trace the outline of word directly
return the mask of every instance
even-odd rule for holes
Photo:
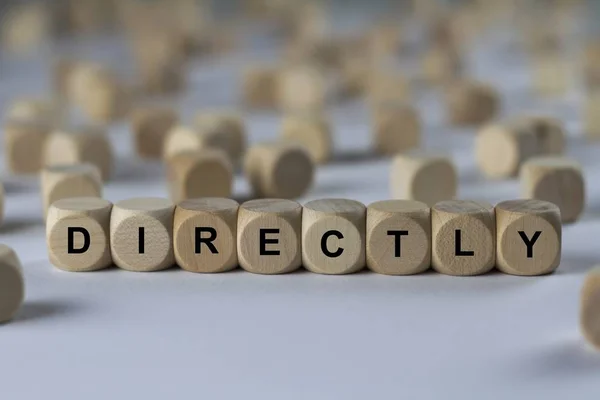
[[[261,274],[278,274],[290,272],[303,266],[312,272],[324,274],[349,274],[366,267],[376,272],[391,275],[404,275],[420,273],[432,267],[443,274],[467,276],[486,273],[495,267],[505,273],[517,275],[541,275],[553,272],[559,266],[561,253],[561,215],[558,207],[552,203],[536,200],[515,200],[502,202],[494,207],[488,203],[460,200],[442,201],[432,207],[420,202],[405,200],[384,200],[366,206],[354,200],[340,199],[315,200],[302,205],[292,200],[272,199],[251,200],[242,204],[227,198],[202,198],[184,201],[176,205],[162,198],[138,198],[112,203],[100,198],[70,198],[54,202],[47,211],[47,239],[50,261],[58,268],[70,271],[89,271],[102,269],[114,265],[130,271],[156,271],[178,265],[185,270],[204,273],[224,272],[239,266],[248,271]]]

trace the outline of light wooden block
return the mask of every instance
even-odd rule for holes
[[[174,217],[173,237],[175,261],[182,268],[188,271],[200,273],[217,273],[232,270],[238,266],[238,261],[236,241],[237,229],[237,220],[239,205],[236,201],[225,198],[198,198],[180,202],[176,207]]]
[[[302,259],[304,267],[315,273],[336,275],[354,273],[365,267],[366,263],[365,239],[366,233],[366,207],[357,201],[344,199],[323,199],[308,202],[304,205],[302,221]]]
[[[580,329],[584,337],[593,348],[600,351],[600,268],[596,267],[586,275],[580,295],[580,302],[579,321]]]
[[[451,124],[461,126],[474,126],[481,125],[490,121],[499,113],[501,104],[499,95],[495,89],[488,85],[479,82],[469,81],[461,81],[453,84],[449,86],[445,94],[445,98],[448,118]]]
[[[288,141],[297,143],[305,147],[316,164],[324,164],[331,158],[333,151],[333,141],[331,127],[330,123],[326,116],[320,113],[299,113],[287,115],[283,119],[280,131],[283,139]]]
[[[533,69],[532,73],[533,81],[533,85],[538,94],[545,97],[564,96],[570,88],[571,82],[569,66],[563,56],[559,54],[554,54],[536,57],[533,62]]]
[[[249,109],[274,109],[278,107],[278,96],[277,91],[279,72],[277,68],[264,66],[248,67],[244,72],[242,79],[242,101],[245,107]]]
[[[383,155],[394,155],[418,147],[421,143],[421,138],[422,122],[417,110],[412,106],[402,103],[393,102],[381,104],[375,107],[373,114],[373,144],[376,152]]]
[[[74,65],[68,77],[68,91],[71,102],[77,106],[85,113],[87,117],[96,122],[103,123],[109,123],[123,117],[128,113],[131,99],[129,89],[125,87],[115,73],[111,70],[103,66],[89,63],[81,62]]]
[[[106,181],[109,179],[113,169],[113,151],[112,146],[106,133],[103,128],[92,126],[83,126],[52,131],[45,144],[43,156],[45,166],[64,165],[72,164],[89,163],[95,165],[100,171],[102,180]]]
[[[102,197],[102,188],[103,186],[99,169],[95,165],[89,164],[72,164],[68,165],[55,165],[44,168],[41,172],[41,186],[42,202],[44,215],[46,218],[48,209],[55,201],[67,198],[78,197]]]
[[[110,221],[110,234],[111,252],[114,264],[123,269],[138,272],[147,272],[167,269],[175,264],[173,245],[173,228],[174,206],[169,200],[158,198],[134,198],[118,202],[114,205]]]
[[[497,204],[495,208],[496,218],[496,266],[502,272],[514,275],[530,276],[547,274],[553,272],[559,265],[561,257],[561,220],[559,208],[554,204],[539,200],[526,199],[506,201]]]
[[[249,181],[253,194],[258,197],[263,197],[289,199],[297,198],[305,194],[311,187],[314,179],[315,169],[314,161],[307,150],[303,146],[292,143],[278,142],[257,144],[249,148],[244,161],[244,172]]]
[[[6,114],[6,120],[37,120],[51,127],[56,127],[60,125],[64,122],[64,111],[60,103],[49,100],[25,98],[15,100],[11,103]]]
[[[207,148],[199,151],[182,152],[168,159],[166,163],[170,196],[175,203],[185,200],[202,197],[231,197],[233,182],[233,167],[227,156],[222,150]]]
[[[4,4],[2,19],[2,23],[0,26],[0,45],[6,49],[8,53],[23,54],[31,53],[34,50],[39,49],[41,45],[48,41],[51,36],[51,21],[47,4],[43,2],[28,2],[22,3]]]
[[[22,119],[11,119],[6,122],[4,126],[4,148],[7,167],[12,173],[23,174],[29,174],[38,172],[43,167],[43,155],[45,144],[51,129],[48,124],[38,120],[32,119],[20,120]]]
[[[138,81],[141,90],[148,95],[171,95],[179,92],[186,86],[186,39],[181,31],[163,26],[163,29],[150,28],[146,27],[139,31],[133,38],[132,47]],[[155,23],[160,24],[164,23],[164,19]]]
[[[6,245],[0,243],[0,323],[4,323],[12,319],[20,308],[25,296],[25,284],[22,271],[21,263],[17,255],[13,249]]]
[[[586,137],[592,140],[598,140],[600,137],[600,91],[596,90],[596,91],[590,93],[585,101],[583,114],[584,122],[584,132],[586,135]]]
[[[295,201],[280,199],[258,199],[243,203],[240,207],[238,217],[237,245],[239,264],[246,271],[259,274],[280,274],[292,272],[300,267],[302,263],[302,206]]]
[[[173,109],[169,107],[151,106],[149,107],[141,107],[134,110],[131,117],[131,126],[134,144],[137,154],[144,159],[159,159],[162,157],[165,138],[171,129],[175,127],[179,118],[177,112]]]
[[[83,272],[99,270],[111,266],[112,260],[110,246],[110,227],[111,213],[113,206],[109,201],[100,198],[88,197],[77,197],[58,200],[49,207],[46,222],[46,238],[50,261],[53,265],[62,270],[74,272]]]
[[[410,82],[406,77],[399,73],[394,71],[380,70],[375,69],[368,74],[367,91],[367,98],[372,107],[378,107],[379,105],[394,102],[398,103],[410,101],[411,91]]]
[[[392,164],[392,171],[390,177],[390,185],[393,198],[420,201],[431,206],[443,200],[451,200],[455,198],[457,192],[458,182],[457,172],[452,161],[446,157],[423,154],[402,154],[395,157]]]
[[[565,153],[566,141],[566,131],[563,123],[558,118],[543,116],[534,115],[517,118],[514,122],[518,129],[531,130],[538,142],[538,153],[545,155],[559,155]]]
[[[182,125],[177,125],[170,129],[164,139],[163,148],[163,159],[167,160],[182,152],[199,151],[206,148],[204,137],[203,133],[194,127],[190,127]]]
[[[539,140],[531,129],[524,129],[513,124],[507,123],[495,123],[486,126],[479,131],[475,140],[475,154],[478,165],[480,169],[487,177],[496,179],[513,177],[517,175],[522,164],[530,158],[539,154],[540,152]]]
[[[237,114],[230,112],[214,112],[201,112],[196,115],[194,126],[203,134],[203,145],[220,149],[226,153],[234,165],[239,164],[246,150],[247,140],[246,128],[243,119]]]
[[[483,274],[489,271],[494,267],[496,256],[496,231],[494,209],[489,203],[461,200],[452,200],[439,202],[431,209],[432,231],[432,265],[435,270],[444,274],[462,276],[467,276]]]
[[[575,222],[583,211],[585,204],[585,183],[581,166],[574,160],[558,156],[542,156],[530,159],[522,165],[520,173],[521,193],[524,198],[529,198],[548,201],[557,205],[560,209],[563,224]]]
[[[366,264],[368,268],[377,273],[388,275],[408,275],[420,273],[430,268],[431,260],[431,215],[429,206],[425,203],[408,200],[383,200],[371,204],[367,207],[366,226]]]
[[[277,85],[277,95],[279,107],[286,112],[317,112],[324,109],[328,100],[329,94],[333,92],[331,88],[331,80],[327,79],[323,71],[316,66],[296,65],[282,69],[278,78]]]
[[[600,43],[595,42],[587,45],[583,55],[582,65],[584,82],[586,86],[586,88],[595,91],[600,87]]]
[[[462,57],[458,51],[452,48],[438,46],[434,46],[426,51],[422,59],[422,66],[421,68],[423,76],[426,82],[436,85],[440,84],[444,84],[455,81],[461,77],[463,69],[463,64]]]

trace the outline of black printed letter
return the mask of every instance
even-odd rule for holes
[[[212,242],[217,238],[217,233],[215,229],[211,227],[195,227],[195,254],[201,254],[201,244],[203,243],[207,245],[212,254],[218,254],[218,251],[216,247]],[[207,232],[211,235],[207,238],[202,238],[202,233]]]
[[[266,244],[278,244],[279,240],[275,238],[269,239],[265,238],[267,234],[277,234],[281,231],[277,229],[259,229],[260,234],[259,237],[260,246],[260,250],[259,255],[280,255],[280,250],[266,250]]]
[[[536,242],[540,236],[542,232],[540,231],[536,231],[533,236],[531,240],[528,238],[524,231],[518,231],[519,235],[523,241],[527,248],[527,258],[533,258],[533,247]]]
[[[463,251],[461,248],[461,230],[456,228],[455,233],[455,255],[458,256],[474,256],[474,251],[470,251],[470,250]]]
[[[91,243],[90,236],[89,232],[85,228],[81,227],[68,227],[68,249],[67,254],[81,254],[86,252],[89,248]],[[82,247],[78,249],[74,249],[74,233],[79,233],[83,234],[84,239],[84,243]]]
[[[341,232],[335,230],[331,230],[324,233],[321,240],[321,247],[322,251],[327,257],[334,258],[339,257],[343,253],[344,249],[340,247],[334,252],[330,252],[327,248],[327,240],[330,236],[334,236],[339,239],[343,239],[344,237]]]
[[[408,235],[408,231],[404,231],[388,230],[386,234],[394,236],[395,240],[395,257],[401,257],[401,236],[406,236]]]

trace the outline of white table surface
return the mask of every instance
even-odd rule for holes
[[[214,275],[193,274],[176,269],[153,273],[133,273],[112,269],[95,273],[68,273],[57,270],[48,263],[37,179],[3,175],[6,193],[5,219],[0,230],[0,241],[14,247],[22,260],[26,282],[26,301],[15,320],[0,327],[0,399],[73,398],[91,400],[113,398],[149,399],[367,399],[534,399],[597,399],[600,394],[600,354],[589,351],[578,330],[578,301],[584,273],[600,260],[600,184],[600,144],[587,144],[582,137],[580,120],[582,95],[575,89],[562,99],[538,99],[529,89],[528,73],[518,53],[497,52],[483,45],[469,64],[474,76],[499,85],[505,100],[503,115],[540,110],[565,119],[570,131],[568,154],[583,163],[587,182],[587,208],[579,223],[564,227],[562,263],[555,275],[527,278],[494,273],[478,277],[459,278],[430,273],[407,277],[390,277],[367,272],[346,276],[320,276],[303,271],[281,276],[260,276],[240,271]],[[369,142],[368,113],[363,103],[355,102],[333,107],[337,153],[335,161],[318,169],[314,188],[301,201],[326,197],[347,197],[368,203],[388,197],[390,160],[373,158],[364,150]],[[487,181],[480,175],[473,159],[473,133],[445,127],[442,105],[434,93],[418,92],[415,99],[426,120],[424,150],[450,153],[460,173],[460,197],[495,202],[520,197],[518,180]],[[135,160],[125,124],[112,126],[110,134],[118,154],[114,179],[106,186],[105,197],[113,201],[131,197],[168,195],[161,165]],[[195,61],[191,78],[193,90],[178,101],[187,116],[197,109],[231,105],[237,99],[236,72],[243,67],[243,56],[235,55],[212,61]],[[17,95],[42,95],[47,92],[46,50],[33,57],[0,62],[0,112]],[[251,141],[276,137],[280,117],[271,113],[250,114],[247,119]],[[236,179],[236,196],[245,197],[249,189],[241,176]],[[100,57],[118,59],[122,52],[102,48]],[[86,52],[88,42],[78,47]]]

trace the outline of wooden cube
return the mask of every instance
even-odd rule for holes
[[[47,166],[89,163],[95,165],[100,171],[102,180],[107,181],[111,174],[113,167],[113,151],[112,146],[106,133],[103,128],[92,126],[84,126],[52,131],[45,144],[44,152],[44,165]]]
[[[278,97],[277,90],[279,71],[274,67],[258,66],[247,68],[244,72],[242,80],[242,101],[245,107],[249,109],[273,109],[278,107]]]
[[[182,268],[188,271],[202,273],[215,273],[228,271],[238,267],[238,261],[236,240],[237,230],[237,220],[239,205],[236,201],[225,198],[198,198],[180,202],[176,207],[174,217],[173,237],[175,261]]]
[[[43,154],[46,141],[51,128],[48,124],[38,120],[32,119],[11,119],[6,122],[4,128],[4,145],[7,167],[11,172],[19,174],[28,174],[38,172],[44,164],[43,159]]]
[[[536,138],[538,143],[538,153],[545,155],[559,155],[565,153],[566,141],[566,133],[564,125],[559,119],[551,117],[535,115],[528,115],[516,119],[513,123],[519,130],[531,130],[533,134]]]
[[[6,114],[6,119],[23,120],[35,120],[52,127],[56,127],[62,124],[64,120],[64,111],[60,103],[47,100],[26,98],[14,100],[11,105],[10,105]]]
[[[381,104],[374,109],[373,118],[373,144],[376,152],[383,155],[393,155],[398,154],[419,146],[421,142],[421,119],[416,109],[408,104],[392,102],[390,103]]]
[[[600,269],[596,267],[586,275],[580,296],[580,309],[579,313],[580,329],[584,337],[590,345],[597,350],[600,350]]]
[[[500,271],[514,275],[530,276],[547,274],[553,272],[559,265],[561,257],[561,220],[559,208],[554,204],[545,201],[529,199],[505,201],[497,204],[495,208],[496,218],[496,266]]]
[[[478,275],[488,272],[494,267],[496,256],[496,231],[494,209],[489,203],[461,200],[441,201],[432,207],[431,213],[432,227],[432,265],[434,269],[443,274],[462,276]]]
[[[302,206],[295,201],[280,199],[260,199],[246,202],[240,206],[238,217],[237,246],[239,263],[242,268],[249,272],[261,274],[281,274],[290,272],[299,268],[302,263]]]
[[[275,142],[258,144],[251,147],[247,153],[244,162],[244,172],[249,181],[253,194],[257,197],[263,197],[291,199],[304,195],[312,186],[315,170],[314,162],[308,152],[303,146],[292,143],[279,143]]]
[[[168,159],[182,152],[197,151],[208,149],[221,149],[233,165],[237,165],[241,156],[245,151],[246,141],[245,130],[242,124],[236,117],[224,115],[222,118],[217,116],[204,118],[203,116],[194,127],[189,127],[180,125],[171,129],[165,138],[163,152],[163,158]]]
[[[177,112],[169,107],[152,106],[148,107],[142,107],[132,111],[131,124],[134,145],[137,153],[140,157],[147,159],[159,159],[162,157],[165,138],[171,129],[176,125],[179,118]]]
[[[281,136],[284,140],[297,143],[305,147],[310,154],[313,160],[318,164],[324,164],[331,158],[333,151],[333,141],[331,127],[329,120],[322,113],[297,113],[285,116],[282,122],[281,129]]]
[[[394,158],[392,166],[392,172],[390,176],[390,185],[393,198],[420,201],[431,206],[443,200],[453,200],[457,194],[458,180],[456,170],[452,161],[446,157],[423,154],[401,154]]]
[[[501,104],[497,91],[490,86],[482,83],[470,81],[462,81],[450,85],[446,92],[446,103],[448,118],[451,124],[461,126],[474,126],[481,125],[492,120],[499,113]]]
[[[585,101],[584,110],[584,132],[589,139],[596,140],[600,139],[600,91],[596,90],[588,94],[588,96]]]
[[[22,270],[21,263],[17,255],[13,249],[6,245],[0,243],[0,323],[6,322],[12,319],[20,308],[25,296],[25,287]]]
[[[366,264],[368,268],[377,273],[389,275],[407,275],[420,273],[430,268],[431,260],[431,218],[429,206],[425,203],[408,200],[383,200],[371,204],[367,207],[366,226]]]
[[[367,92],[367,96],[371,106],[376,107],[388,103],[403,103],[410,100],[411,94],[410,82],[406,77],[396,72],[384,70],[374,70],[369,73],[368,77]]]
[[[186,38],[180,30],[167,27],[156,29],[156,24],[153,28],[143,27],[133,38],[132,46],[139,86],[144,93],[151,95],[169,95],[180,92],[186,86]],[[164,20],[156,23],[162,24]]]
[[[315,273],[336,275],[354,273],[365,267],[366,261],[365,249],[366,207],[357,201],[344,199],[324,199],[310,201],[304,205],[302,221],[302,259],[304,267]]]
[[[194,126],[202,133],[204,140],[204,145],[220,149],[226,153],[234,165],[239,164],[246,149],[247,138],[244,122],[240,116],[234,113],[226,112],[201,112],[196,115]]]
[[[575,222],[583,211],[585,204],[585,183],[581,166],[574,160],[558,156],[542,156],[533,158],[523,164],[520,171],[521,191],[523,197],[528,198],[548,201],[557,205],[560,209],[563,224]]]
[[[91,197],[76,197],[58,200],[49,207],[46,223],[46,238],[50,261],[54,266],[65,271],[78,272],[94,271],[109,267],[112,263],[109,238],[112,203],[104,199]]]
[[[429,83],[435,85],[449,83],[461,78],[463,70],[463,64],[462,57],[458,51],[452,47],[451,48],[439,46],[434,46],[426,51],[422,59],[422,66],[421,68],[424,80]]]
[[[539,56],[534,59],[532,75],[533,79],[533,86],[539,95],[547,97],[564,96],[567,92],[572,83],[571,80],[569,66],[563,55],[559,54],[546,54],[548,55]]]
[[[170,201],[159,198],[134,198],[118,202],[114,205],[110,221],[110,234],[111,252],[114,263],[122,269],[139,272],[146,272],[163,270],[173,266],[175,262],[173,247],[173,227],[174,205]]]
[[[7,50],[7,55],[11,52],[17,54],[25,54],[37,49],[48,40],[51,35],[51,21],[49,14],[48,5],[43,2],[28,2],[22,3],[4,4],[2,19],[2,23],[0,26],[0,46]]]
[[[102,183],[100,171],[95,165],[89,164],[71,164],[67,165],[55,165],[44,168],[41,172],[41,191],[44,216],[46,217],[48,209],[55,201],[67,198],[80,197],[102,197]]]
[[[295,65],[292,67],[288,67],[282,70],[278,78],[277,87],[277,95],[279,107],[283,110],[289,112],[317,112],[324,109],[327,103],[328,98],[333,91],[330,82],[321,69],[315,66],[301,65]]]
[[[85,113],[87,117],[96,122],[103,123],[109,123],[123,117],[128,113],[131,99],[129,89],[124,86],[115,73],[115,72],[103,66],[89,63],[77,63],[73,67],[68,77],[68,93],[72,103],[76,105]]]
[[[224,152],[220,150],[208,148],[204,150],[183,152],[172,157],[167,160],[167,170],[169,190],[171,198],[175,203],[185,200],[202,197],[227,197],[231,196],[233,183],[233,166]]]
[[[489,178],[506,178],[513,177],[517,175],[522,164],[531,157],[538,155],[541,151],[538,138],[531,129],[509,123],[495,123],[486,126],[478,133],[475,142],[475,150],[477,163],[481,171]]]

